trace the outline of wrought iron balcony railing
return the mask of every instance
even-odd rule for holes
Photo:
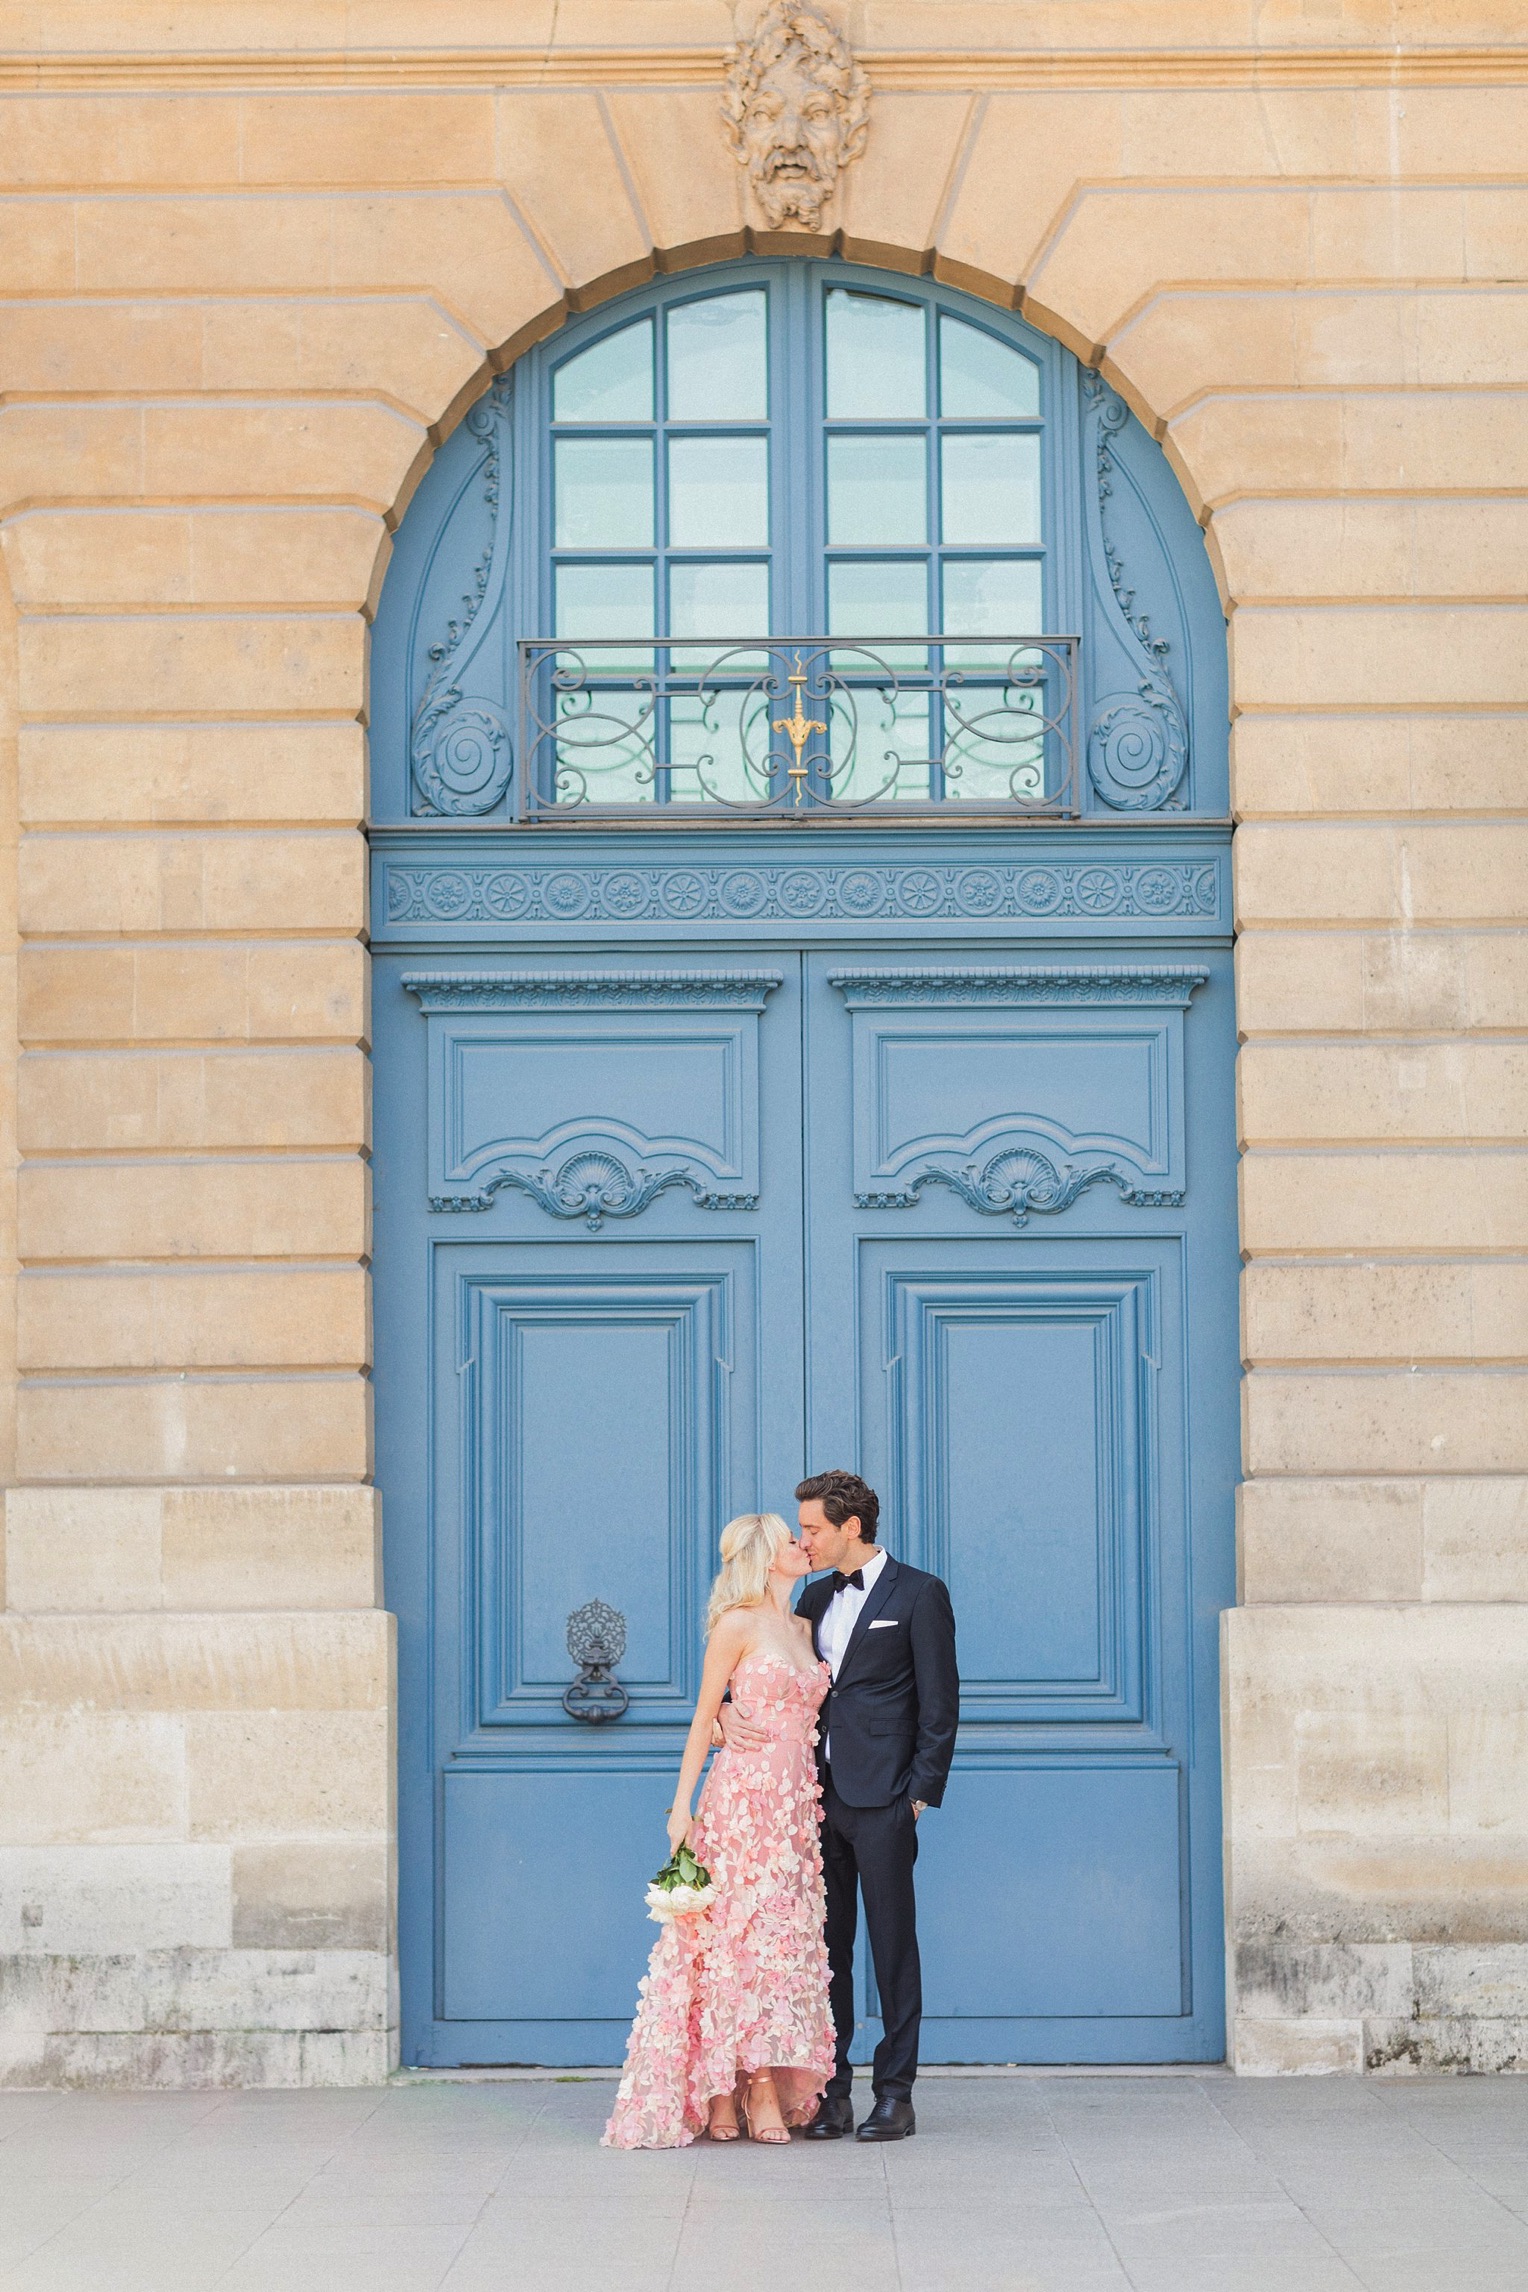
[[[519,813],[527,819],[664,811],[670,816],[716,813],[792,818],[922,807],[1072,819],[1079,811],[1077,736],[1078,639],[1064,636],[958,638],[945,636],[754,638],[727,641],[535,640],[520,643]]]

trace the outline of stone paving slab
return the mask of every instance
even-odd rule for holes
[[[439,2080],[407,2075],[383,2090],[309,2092],[0,2094],[0,2287],[5,2292],[583,2292],[753,2292],[774,2281],[801,2292],[1151,2292],[1523,2292],[1528,2285],[1528,2078],[1245,2081],[1209,2074],[936,2076],[919,2085],[919,2137],[904,2146],[697,2147],[663,2155],[612,2155],[596,2145],[613,2093],[609,2077]]]

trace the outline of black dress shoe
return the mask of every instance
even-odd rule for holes
[[[809,2140],[834,2140],[845,2137],[855,2131],[851,2099],[828,2096],[821,2103],[817,2114],[804,2129],[804,2137]]]
[[[870,2114],[858,2127],[857,2139],[861,2141],[891,2141],[912,2137],[916,2131],[915,2111],[911,2099],[885,2095],[877,2098]]]

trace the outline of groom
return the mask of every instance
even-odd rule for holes
[[[874,2108],[857,2130],[860,2141],[902,2140],[917,2130],[911,2095],[917,2067],[921,1990],[913,1873],[919,1816],[942,1800],[955,1742],[959,1691],[953,1614],[947,1589],[939,1578],[896,1561],[876,1543],[880,1499],[859,1476],[837,1469],[806,1478],[796,1489],[801,1540],[815,1568],[830,1570],[804,1587],[795,1611],[812,1624],[815,1646],[833,1674],[819,1717],[819,1761],[831,2003],[837,2042],[835,2072],[806,2138],[831,2141],[853,2132],[851,2046],[854,2033],[853,1959],[858,1891],[862,1892],[884,2028],[873,2061]],[[728,1741],[745,1748],[752,1731],[728,1706],[722,1721]]]

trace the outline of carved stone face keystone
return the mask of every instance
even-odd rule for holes
[[[842,168],[862,153],[868,132],[868,81],[841,36],[813,7],[775,0],[730,58],[722,109],[730,146],[745,171],[758,214],[770,228],[818,229]]]

